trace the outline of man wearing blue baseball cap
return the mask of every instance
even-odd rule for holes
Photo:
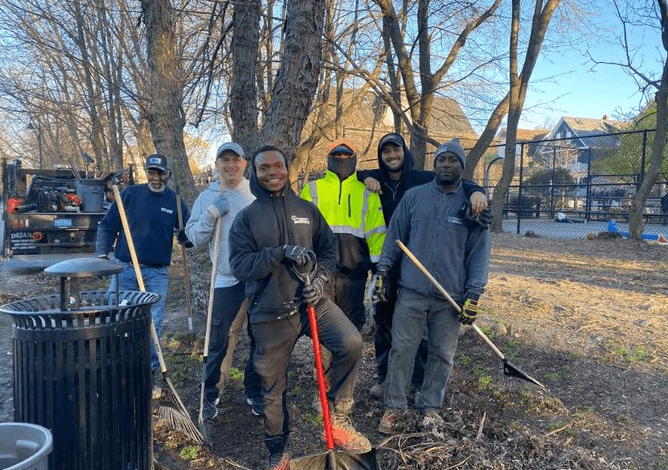
[[[128,186],[120,194],[124,207],[146,290],[160,295],[159,300],[150,307],[156,331],[160,339],[165,311],[165,305],[168,286],[168,267],[171,263],[173,240],[175,231],[180,242],[187,242],[185,231],[179,227],[176,193],[167,186],[171,173],[167,158],[161,154],[153,154],[146,158],[145,167],[148,180],[146,184]],[[113,203],[98,227],[96,245],[96,254],[100,257],[107,257],[113,246],[114,258],[125,266],[125,270],[118,274],[119,290],[140,290],[134,269],[128,243],[123,228],[117,203]],[[182,198],[180,201],[184,222],[189,218],[189,210]],[[154,350],[152,356],[153,369],[158,371],[159,365],[157,356]],[[116,277],[112,277],[108,292],[114,292],[116,287]]]

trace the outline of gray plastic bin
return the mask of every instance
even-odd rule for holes
[[[0,469],[11,470],[48,470],[48,457],[52,450],[52,436],[49,430],[41,426],[27,423],[0,423]]]
[[[104,196],[105,184],[103,180],[85,179],[80,179],[75,181],[75,188],[76,194],[81,198],[82,212],[103,212],[104,208]]]

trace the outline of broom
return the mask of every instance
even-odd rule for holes
[[[174,352],[175,357],[172,359],[177,359],[173,364],[173,369],[179,374],[195,378],[200,371],[201,363],[201,357],[198,348],[197,336],[194,331],[193,326],[190,275],[185,243],[179,242],[181,250],[184,276],[184,285],[188,328],[188,332],[183,342],[179,346],[178,351]],[[180,230],[184,228],[183,216],[182,214],[180,193],[177,185],[176,193],[177,195],[177,213]]]
[[[163,380],[167,388],[163,387],[158,410],[160,417],[166,420],[169,427],[182,433],[197,443],[204,443],[204,437],[192,420],[186,408],[167,374],[167,369],[165,364],[155,326],[151,316],[151,322],[150,326],[152,338],[159,362]],[[114,184],[112,188],[119,212],[135,272],[140,291],[146,292],[137,256],[126,215],[118,187]]]

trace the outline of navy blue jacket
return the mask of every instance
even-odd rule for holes
[[[171,264],[174,231],[179,228],[176,200],[176,193],[168,187],[161,193],[152,192],[146,184],[128,186],[120,193],[139,264],[154,267],[163,267]],[[116,241],[114,255],[119,261],[128,263],[132,261],[122,224],[117,204],[113,203],[98,227],[96,243],[96,254],[101,255],[109,253]],[[181,203],[184,227],[190,214],[185,202],[181,198]]]

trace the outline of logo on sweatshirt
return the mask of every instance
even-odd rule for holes
[[[168,213],[169,214],[173,214],[174,211],[165,207],[161,207],[161,211],[164,212]]]
[[[292,215],[291,218],[294,224],[304,224],[308,225],[310,224],[310,220],[306,217],[298,217],[294,215]]]

